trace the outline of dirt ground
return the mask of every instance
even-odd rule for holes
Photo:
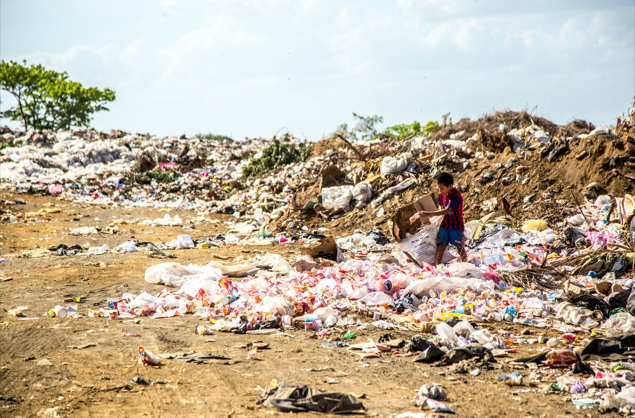
[[[194,329],[203,319],[190,316],[154,320],[145,318],[139,324],[102,318],[65,319],[41,317],[44,312],[72,297],[81,296],[80,311],[106,306],[108,299],[120,297],[123,292],[137,294],[143,290],[156,294],[164,287],[143,281],[146,268],[164,261],[136,253],[18,259],[17,255],[38,246],[46,248],[60,244],[106,244],[111,248],[133,238],[143,241],[168,241],[183,233],[181,227],[154,227],[131,224],[119,226],[124,232],[117,235],[68,236],[70,229],[80,226],[95,226],[96,216],[106,225],[113,219],[155,219],[165,214],[155,209],[125,209],[72,203],[50,197],[4,193],[2,199],[25,198],[28,204],[10,207],[14,211],[30,212],[45,207],[62,209],[42,223],[1,224],[0,229],[1,257],[7,259],[0,268],[15,280],[0,283],[0,417],[58,416],[87,417],[262,417],[280,414],[274,410],[257,406],[255,400],[273,379],[335,391],[353,393],[361,397],[369,416],[388,416],[418,409],[410,402],[422,384],[434,382],[442,384],[448,393],[448,404],[462,417],[516,417],[597,416],[597,410],[577,410],[564,394],[546,394],[537,391],[551,383],[563,370],[548,369],[538,387],[527,386],[511,388],[496,380],[498,376],[516,371],[529,376],[529,369],[513,369],[502,357],[494,370],[483,370],[479,376],[452,373],[448,368],[412,362],[412,357],[398,357],[388,352],[375,359],[361,359],[359,355],[344,348],[323,347],[313,332],[298,329],[264,335],[217,333],[211,336],[196,335]],[[255,248],[235,246],[218,249],[175,250],[180,264],[206,264],[215,254],[232,258],[255,251],[276,252],[290,257],[299,250],[297,244]],[[139,345],[157,354],[196,351],[226,357],[228,360],[208,360],[207,364],[188,363],[182,360],[165,360],[160,368],[138,365]],[[228,227],[221,223],[198,225],[190,234],[194,239],[214,236]],[[368,329],[356,332],[357,338],[352,342],[366,342],[368,337],[377,340],[385,331],[370,326],[371,318],[359,317]],[[259,350],[257,360],[246,360],[247,352],[236,346],[255,341],[269,342],[269,350]],[[27,317],[40,317],[33,320],[20,320],[4,311],[19,306],[28,306]],[[537,353],[544,345],[518,345],[517,358]],[[499,323],[481,325],[494,332],[500,329],[520,332],[524,327]],[[530,327],[530,335],[558,335],[551,331]],[[396,337],[408,339],[416,332],[389,331]],[[151,382],[148,386],[130,383],[137,375]],[[194,212],[176,212],[187,220]],[[217,219],[229,219],[229,215],[207,216]],[[124,333],[141,334],[137,337],[123,337]]]

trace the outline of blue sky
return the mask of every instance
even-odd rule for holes
[[[384,116],[384,125],[438,120],[449,111],[455,122],[462,117],[477,118],[493,110],[535,108],[535,113],[561,124],[578,117],[599,124],[613,124],[620,113],[626,112],[635,93],[635,6],[633,1],[542,1],[524,2],[469,0],[334,1],[330,0],[168,0],[162,1],[0,0],[0,57],[5,60],[23,60],[70,73],[70,78],[87,86],[110,87],[118,95],[109,112],[97,113],[92,126],[100,130],[118,129],[164,135],[204,132],[230,135],[236,138],[270,136],[285,127],[296,135],[315,140],[335,130],[340,123],[352,123],[352,113]],[[3,108],[13,104],[11,98],[2,94]]]

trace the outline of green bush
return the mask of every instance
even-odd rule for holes
[[[155,169],[141,173],[137,173],[129,172],[124,178],[126,184],[132,184],[137,183],[141,185],[147,185],[152,183],[152,182],[168,184],[177,181],[181,174],[170,169],[162,169],[158,167]]]
[[[224,135],[218,135],[210,133],[202,134],[204,133],[199,133],[194,136],[194,137],[199,139],[215,141],[220,141],[227,140],[232,141],[232,138],[229,137]]]
[[[297,146],[293,145],[283,145],[275,138],[273,143],[262,152],[262,157],[255,159],[251,159],[248,164],[243,170],[243,175],[249,177],[256,176],[285,165],[305,161],[308,157],[311,151],[311,146],[302,143]]]

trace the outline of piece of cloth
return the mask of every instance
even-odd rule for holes
[[[580,354],[581,359],[585,361],[594,360],[609,360],[616,361],[629,359],[627,354],[632,354],[635,347],[635,335],[629,334],[623,334],[610,337],[603,337],[592,339]]]
[[[439,195],[437,202],[443,209],[448,208],[452,209],[452,211],[445,215],[441,224],[441,228],[456,230],[463,232],[465,228],[463,217],[463,199],[461,193],[456,188],[452,188],[452,191],[447,195]]]
[[[476,357],[486,362],[497,363],[491,351],[485,347],[479,344],[469,344],[458,348],[449,350],[440,361],[442,362],[436,366],[443,365],[453,364]]]
[[[365,409],[362,403],[357,400],[354,396],[348,394],[329,392],[324,392],[304,386],[294,386],[290,385],[286,382],[282,382],[275,387],[267,389],[263,395],[257,400],[257,404],[262,404],[266,407],[273,407],[282,412],[317,412],[333,414],[347,414],[364,411]]]
[[[54,251],[54,255],[62,256],[75,255],[82,252],[83,250],[81,246],[76,244],[77,245],[70,246],[70,247],[64,244],[61,244],[56,247],[53,247],[49,248],[49,251]]]
[[[457,249],[461,248],[463,236],[463,232],[455,229],[448,229],[441,227],[438,232],[437,237],[437,244],[449,244],[454,245]]]

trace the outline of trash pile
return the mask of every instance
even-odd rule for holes
[[[204,335],[213,332],[252,333],[295,327],[314,332],[324,347],[357,351],[363,360],[388,356],[412,357],[412,361],[452,367],[453,373],[479,375],[482,370],[494,370],[502,359],[529,373],[514,372],[499,379],[515,390],[548,393],[570,393],[572,402],[579,407],[632,412],[635,344],[635,292],[633,238],[630,228],[635,211],[631,195],[612,199],[617,210],[607,217],[604,209],[607,196],[598,197],[597,205],[587,206],[583,214],[589,221],[576,227],[585,238],[566,243],[566,236],[551,232],[561,244],[534,241],[548,239],[546,222],[527,221],[518,231],[501,224],[485,222],[477,228],[480,233],[468,252],[468,263],[453,261],[437,267],[408,255],[403,242],[383,244],[380,250],[372,250],[383,237],[379,234],[356,234],[336,241],[328,237],[308,246],[295,260],[269,253],[250,259],[240,257],[230,262],[212,261],[204,266],[159,263],[146,270],[145,282],[167,286],[160,293],[123,294],[120,298],[109,300],[107,307],[87,311],[87,316],[126,319],[145,317],[155,319],[192,314],[208,323],[195,331]],[[479,325],[486,323],[511,323],[561,332],[558,338],[499,330],[496,334]],[[354,344],[355,332],[366,329],[413,331],[419,333],[406,342],[385,334],[382,339]],[[417,404],[441,413],[453,410],[431,395]],[[510,358],[519,345],[531,345],[538,354],[527,359]],[[275,387],[271,395],[287,387]],[[450,258],[456,258],[455,250],[450,250]],[[606,224],[597,222],[598,218],[607,219]]]
[[[164,290],[121,295],[100,309],[89,309],[85,315],[110,319],[163,318],[193,314],[207,323],[203,332],[244,333],[298,327],[314,333],[326,348],[354,350],[363,360],[390,355],[412,357],[414,361],[454,367],[453,371],[474,376],[514,353],[516,345],[531,345],[538,354],[530,358],[510,360],[525,372],[500,376],[505,385],[546,393],[568,393],[575,406],[632,413],[635,409],[635,351],[635,202],[634,198],[635,136],[629,129],[545,126],[524,123],[526,115],[507,112],[493,118],[500,122],[495,131],[484,122],[459,121],[458,127],[445,127],[429,136],[390,142],[354,143],[339,136],[314,144],[310,155],[261,140],[212,144],[194,141],[175,154],[184,139],[153,140],[142,136],[94,139],[90,130],[76,138],[66,133],[40,139],[53,142],[51,153],[31,145],[37,136],[15,139],[28,145],[1,150],[11,161],[3,172],[4,187],[55,194],[70,200],[112,205],[192,208],[199,212],[193,222],[205,222],[205,212],[232,214],[230,233],[196,241],[184,234],[171,243],[125,242],[117,251],[132,251],[142,246],[158,250],[229,245],[273,245],[296,241],[302,249],[294,259],[269,252],[254,258],[238,257],[231,262],[214,260],[203,266],[161,262],[145,271],[146,283],[165,286]],[[410,221],[419,210],[435,210],[434,181],[440,170],[452,171],[465,198],[467,262],[459,262],[455,248],[446,250],[443,265],[433,266],[439,219]],[[330,393],[327,408],[311,389],[280,385],[269,389],[260,401],[287,411],[307,410],[336,411],[335,404],[351,409],[364,408],[351,396]],[[489,331],[482,324],[510,323],[558,331],[559,338]],[[388,336],[353,345],[356,331],[372,328],[384,331],[399,330],[419,333],[406,342]],[[422,388],[415,403],[438,412],[452,412],[438,387]],[[163,218],[139,221],[146,225],[184,225],[183,219],[167,215]],[[274,168],[258,177],[248,177],[241,169],[250,165],[261,171],[263,166]],[[63,245],[49,249],[64,257],[85,250]],[[275,155],[296,158],[306,159],[276,167]],[[141,185],[139,175],[150,172],[157,177]],[[288,134],[285,143],[295,146],[299,141]],[[81,317],[75,309],[67,310],[71,317]],[[3,221],[17,222],[17,217],[4,216]],[[77,234],[101,232],[88,229]],[[198,155],[210,155],[203,163]]]

